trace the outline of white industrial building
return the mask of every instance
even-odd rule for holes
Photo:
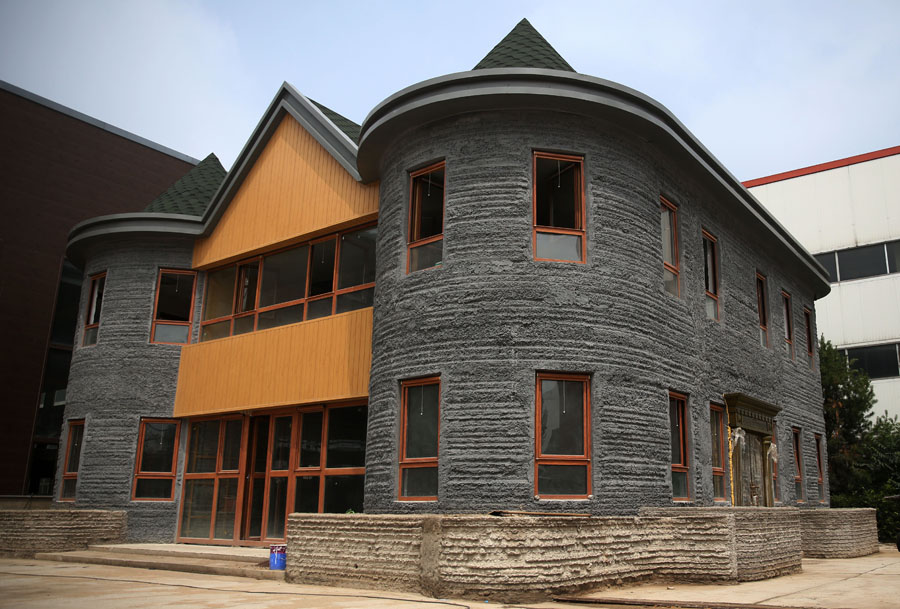
[[[874,414],[900,415],[900,146],[745,182],[746,186],[785,227],[808,249],[831,274],[832,288],[830,295],[815,302],[819,332],[854,359],[870,375],[877,400]]]

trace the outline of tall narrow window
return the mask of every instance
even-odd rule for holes
[[[687,397],[670,391],[669,398],[669,410],[671,449],[672,495],[675,501],[690,500],[689,479],[689,470],[687,420]]]
[[[815,434],[815,442],[817,466],[817,480],[818,500],[823,503],[825,499],[824,492],[824,470],[823,457],[822,436],[819,434]]]
[[[792,312],[791,297],[787,292],[782,291],[782,298],[784,318],[784,348],[787,355],[792,358],[794,357],[793,334],[793,325]]]
[[[408,232],[408,252],[407,273],[442,265],[445,191],[445,163],[441,162],[411,174],[409,227]]]
[[[807,355],[809,360],[810,367],[814,366],[814,348],[815,350],[814,336],[812,330],[812,321],[811,319],[812,315],[810,309],[804,307],[804,320],[805,324],[806,346]]]
[[[66,456],[64,465],[60,497],[60,501],[74,501],[76,496],[76,489],[84,432],[84,420],[73,420],[69,422],[68,438],[66,448]]]
[[[590,404],[589,377],[584,375],[545,373],[538,373],[536,389],[536,425],[535,493],[540,499],[565,498],[585,498],[591,493],[590,434]]]
[[[100,318],[105,286],[106,273],[102,273],[91,277],[90,283],[90,289],[85,321],[83,345],[87,346],[96,344],[98,339],[98,335],[100,323]]]
[[[706,315],[708,319],[719,320],[719,277],[717,240],[710,233],[703,231],[703,245],[705,280],[705,303]]]
[[[534,258],[538,260],[585,262],[585,213],[582,157],[538,152],[533,154],[533,246]]]
[[[435,377],[401,382],[401,416],[399,473],[400,477],[399,499],[404,500],[433,501],[438,499],[438,469],[440,402],[440,378]]]
[[[168,501],[173,500],[176,469],[176,459],[180,424],[178,420],[160,419],[142,419],[140,426],[136,464],[133,500],[157,500]]]
[[[677,209],[675,205],[664,198],[660,196],[660,211],[662,239],[664,288],[674,296],[679,296],[680,291],[679,280],[680,269],[679,262],[678,239]]]
[[[764,347],[768,347],[768,315],[767,298],[766,279],[764,275],[756,273],[756,284],[759,327],[759,335],[760,345]]]
[[[196,273],[191,271],[161,270],[158,278],[154,313],[151,331],[151,343],[187,344],[190,340],[190,332],[193,313],[194,292]]]
[[[796,501],[800,502],[804,501],[802,463],[802,453],[801,430],[797,428],[792,428],[792,432],[795,472],[794,476],[795,492]]]
[[[712,459],[713,493],[714,500],[720,501],[724,501],[726,497],[725,480],[725,453],[724,409],[721,405],[710,404],[710,421],[711,441]]]

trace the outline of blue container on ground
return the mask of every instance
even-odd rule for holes
[[[270,570],[285,570],[286,566],[286,545],[282,544],[275,544],[270,546],[270,551],[269,566]]]

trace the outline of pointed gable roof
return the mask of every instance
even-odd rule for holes
[[[361,126],[318,102],[310,98],[306,98],[311,102],[339,129],[354,142],[358,142]]]
[[[144,210],[148,212],[202,216],[225,176],[226,171],[216,156],[212,153],[179,179],[168,189],[151,202]]]
[[[524,17],[503,40],[499,43],[473,68],[474,70],[496,68],[536,68],[562,70],[576,72],[571,66]]]

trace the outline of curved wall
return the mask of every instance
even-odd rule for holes
[[[412,129],[390,141],[380,162],[381,193],[367,457],[366,510],[370,512],[480,512],[499,509],[633,514],[640,506],[671,505],[668,390],[690,394],[691,489],[695,504],[712,504],[708,402],[721,402],[724,392],[741,391],[781,406],[779,437],[789,448],[790,423],[807,429],[806,472],[816,472],[812,432],[824,433],[818,375],[804,360],[802,306],[812,306],[813,285],[792,279],[809,275],[766,254],[771,237],[755,227],[745,210],[724,207],[682,165],[646,141],[599,119],[561,113],[512,110],[459,115]],[[574,372],[591,374],[592,499],[578,501],[534,500],[534,395],[536,371]],[[534,261],[531,248],[532,150],[584,155],[586,194],[587,264]],[[397,462],[401,380],[430,375],[441,376],[439,502],[397,502]],[[447,161],[443,266],[405,275],[409,172],[438,160]],[[676,299],[663,290],[659,210],[660,193],[679,205],[682,296]],[[722,322],[707,321],[704,313],[701,226],[718,236],[721,247]],[[757,337],[755,269],[769,275],[770,348],[760,348]],[[797,358],[789,360],[780,349],[780,289],[793,293]],[[789,502],[788,460],[781,460],[782,492]]]
[[[150,344],[150,329],[159,269],[191,269],[193,239],[158,235],[153,237],[111,237],[94,243],[85,252],[85,274],[68,389],[65,419],[86,419],[75,502],[62,504],[80,508],[128,509],[128,539],[146,541],[174,541],[177,520],[177,508],[181,493],[179,461],[174,501],[132,501],[131,496],[141,417],[172,417],[181,346],[176,345]],[[91,276],[105,271],[107,275],[97,345],[81,347]],[[59,498],[59,488],[66,447],[62,444],[54,498]],[[200,299],[195,296],[194,321],[198,320]],[[180,439],[183,446],[187,430],[183,423]],[[202,294],[201,276],[194,294]],[[61,438],[67,442],[66,427]],[[192,339],[197,340],[195,323]]]

